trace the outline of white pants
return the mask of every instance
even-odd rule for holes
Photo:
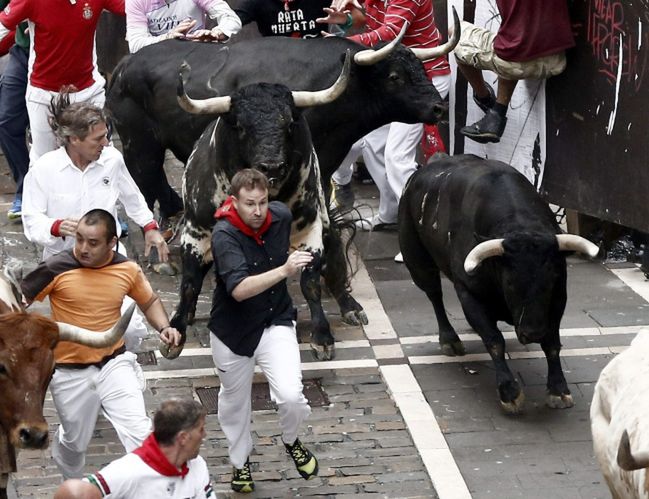
[[[253,357],[240,356],[234,353],[213,334],[210,334],[213,358],[218,371],[221,385],[218,400],[218,417],[220,425],[228,440],[230,461],[234,467],[241,469],[251,453],[253,446],[250,430],[251,420],[251,390],[255,364],[259,366],[268,380],[271,398],[278,406],[280,428],[283,443],[293,444],[298,435],[299,426],[312,412],[303,393],[301,366],[295,327],[281,326],[271,326],[265,329]]]
[[[42,155],[59,147],[57,140],[49,124],[48,120],[51,115],[49,107],[52,98],[58,96],[58,92],[44,90],[28,84],[26,94],[26,105],[29,118],[32,141],[30,152],[30,166]],[[82,91],[70,93],[70,102],[89,102],[103,109],[105,101],[105,94],[104,89],[105,81],[96,71],[93,75],[95,83]]]
[[[380,194],[378,215],[383,223],[393,223],[397,221],[399,199],[407,181],[417,168],[416,157],[417,151],[423,135],[423,124],[410,124],[394,122],[383,126],[371,132],[355,143],[339,169],[334,173],[333,178],[336,183],[342,185],[351,181],[351,173],[352,163],[359,155],[358,150],[362,152],[364,161],[368,171],[375,183]],[[448,95],[450,84],[450,75],[433,77],[432,81],[443,100]]]
[[[130,452],[139,446],[151,431],[151,421],[147,416],[142,391],[145,387],[144,377],[134,354],[127,352],[113,359],[100,369],[96,367],[89,367],[82,369],[56,368],[49,386],[58,415],[61,422],[55,434],[52,445],[52,456],[65,479],[82,477],[85,463],[85,452],[91,439],[99,411],[111,422],[126,451]]]

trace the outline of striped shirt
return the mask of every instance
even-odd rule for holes
[[[372,47],[381,42],[389,42],[396,38],[407,21],[409,25],[402,41],[403,45],[414,48],[430,48],[438,46],[441,38],[435,22],[432,0],[365,0],[364,4],[366,12],[366,32],[348,37],[357,42]],[[429,78],[449,74],[450,70],[447,57],[443,57],[424,62],[424,67]]]

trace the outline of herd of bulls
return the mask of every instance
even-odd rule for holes
[[[340,226],[328,209],[329,179],[353,143],[371,130],[389,122],[434,123],[445,113],[445,105],[425,74],[420,60],[439,56],[452,50],[460,31],[456,15],[455,37],[438,49],[419,54],[400,45],[399,40],[372,51],[341,38],[307,39],[272,38],[219,45],[170,40],[147,47],[118,64],[110,84],[106,101],[123,144],[126,163],[152,209],[155,202],[169,215],[184,206],[185,220],[181,238],[182,278],[179,303],[171,323],[184,334],[193,320],[198,294],[211,264],[210,239],[214,212],[228,194],[229,181],[239,168],[256,167],[271,179],[271,197],[286,202],[293,214],[292,247],[313,252],[314,264],[301,275],[301,287],[311,312],[312,350],[317,358],[327,360],[335,356],[334,340],[320,302],[322,274],[347,323],[368,324],[364,310],[351,294],[350,277]],[[436,312],[441,349],[446,355],[464,355],[463,345],[447,318],[442,299],[440,270],[452,281],[469,324],[479,334],[494,363],[500,403],[507,413],[519,413],[524,397],[505,360],[505,342],[496,322],[502,320],[514,325],[520,343],[540,343],[548,362],[546,405],[557,409],[574,405],[561,367],[559,327],[566,303],[566,253],[577,251],[595,257],[599,248],[581,237],[562,234],[550,209],[526,179],[506,164],[470,156],[439,156],[415,173],[405,188],[399,208],[399,241],[406,265],[416,285],[426,293]],[[87,342],[84,332],[23,311],[10,281],[0,279],[0,394],[0,499],[9,472],[15,469],[14,448],[47,446],[47,428],[42,415],[43,397],[53,369],[52,348],[60,340]],[[608,377],[598,384],[592,411],[595,449],[612,492],[620,497],[647,497],[649,489],[644,476],[648,455],[630,451],[643,445],[640,417],[620,410],[616,393],[625,380],[613,363],[640,350],[636,344],[610,364]],[[165,179],[163,164],[166,149],[186,164],[182,200]],[[106,336],[94,341],[107,341],[123,331],[126,315]],[[180,355],[183,346],[164,353],[170,358]]]

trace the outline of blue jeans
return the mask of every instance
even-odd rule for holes
[[[22,196],[23,179],[29,169],[29,155],[26,140],[26,130],[29,122],[25,100],[25,96],[27,84],[28,60],[28,50],[15,44],[10,50],[7,64],[0,80],[0,147],[4,153],[16,184],[16,194]]]

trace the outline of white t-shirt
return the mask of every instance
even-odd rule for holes
[[[187,462],[188,472],[184,477],[162,475],[149,466],[136,454],[130,453],[114,461],[95,474],[90,475],[83,479],[98,487],[103,497],[107,497],[115,499],[142,499],[146,498],[165,499],[200,499],[215,498],[206,462],[201,456]]]

